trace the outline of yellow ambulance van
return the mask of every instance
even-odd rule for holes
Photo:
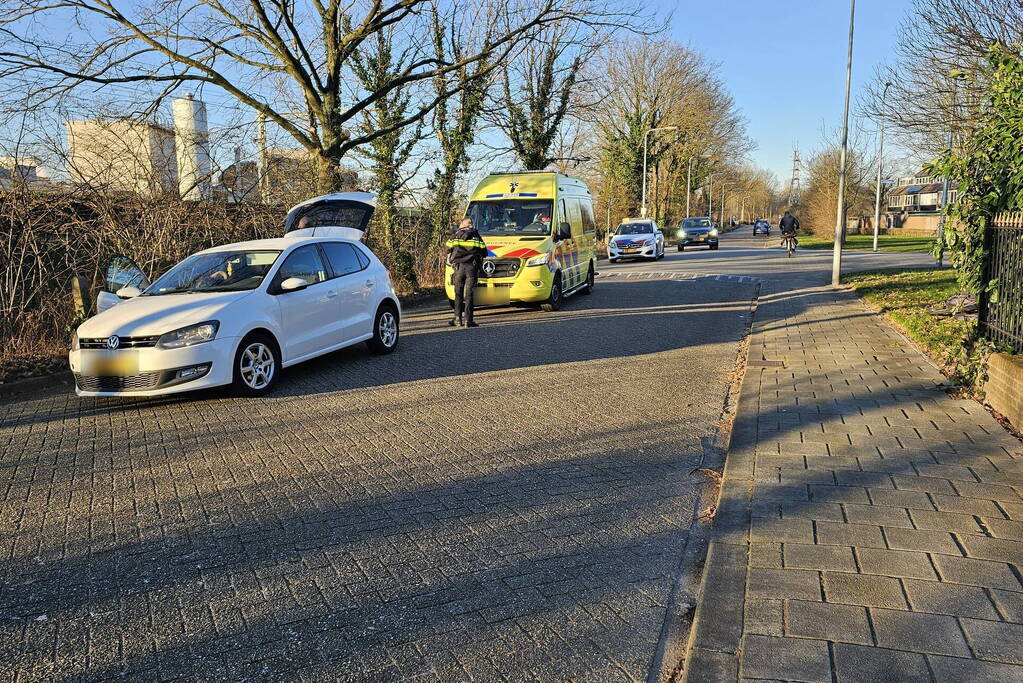
[[[591,192],[581,180],[551,171],[492,173],[475,188],[466,212],[488,247],[475,292],[475,304],[479,306],[506,305],[520,303],[540,304],[547,311],[557,310],[567,296],[577,293],[589,294],[593,290],[596,267],[596,230]],[[447,298],[453,302],[452,268],[448,265],[445,276]]]

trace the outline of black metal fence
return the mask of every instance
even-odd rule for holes
[[[993,292],[980,295],[979,323],[984,336],[999,344],[1011,347],[1014,353],[1023,353],[1023,213],[1000,213],[985,234],[988,258],[985,268],[985,281],[997,280],[997,286]]]

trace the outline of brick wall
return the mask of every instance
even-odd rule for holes
[[[889,230],[889,234],[909,236],[931,236],[935,235],[940,219],[939,214],[910,214],[903,223],[902,227]]]
[[[989,358],[988,380],[984,387],[986,400],[994,410],[1008,418],[1015,428],[1023,431],[1023,356],[1016,356],[1005,353],[995,353]]]

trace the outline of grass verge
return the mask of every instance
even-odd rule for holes
[[[879,251],[894,252],[930,252],[934,243],[934,238],[927,237],[879,235]],[[873,235],[848,235],[844,245],[844,249],[855,250],[871,250],[873,246]],[[799,238],[799,247],[807,249],[833,249],[833,240],[809,235],[799,237]]]
[[[974,344],[974,338],[977,322],[972,319],[961,320],[948,316],[938,316],[928,313],[929,308],[960,292],[953,270],[905,270],[901,271],[874,271],[851,274],[844,277],[844,283],[895,324],[933,359],[954,382],[973,392],[986,373],[986,359],[992,349],[986,343]]]

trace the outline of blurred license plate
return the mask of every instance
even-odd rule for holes
[[[82,370],[84,374],[96,376],[125,376],[139,373],[139,367],[138,354],[133,351],[92,351],[82,354]]]
[[[696,241],[705,241],[706,238],[704,236],[700,236],[695,238]]]
[[[638,252],[638,249],[630,248],[623,250],[623,253],[634,253]]]

